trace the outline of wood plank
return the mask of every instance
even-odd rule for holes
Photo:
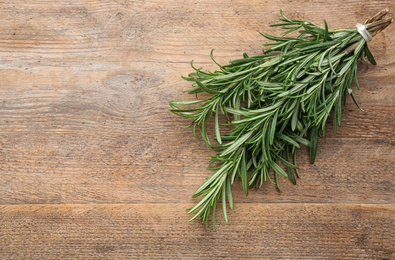
[[[174,133],[174,137],[156,139],[152,138],[133,142],[138,136],[108,135],[100,141],[95,138],[88,141],[80,136],[56,138],[54,134],[51,139],[35,136],[35,142],[29,142],[27,137],[13,138],[18,141],[13,147],[5,146],[3,151],[6,156],[2,161],[0,180],[1,204],[50,203],[123,203],[190,202],[193,191],[212,173],[204,169],[209,159],[207,155],[208,151],[200,142],[191,149],[188,141],[176,142],[178,133]],[[235,201],[286,202],[327,202],[350,203],[394,203],[394,180],[392,174],[394,159],[394,142],[356,139],[329,138],[321,141],[316,163],[312,166],[307,162],[309,153],[305,149],[298,154],[301,177],[296,186],[285,180],[280,181],[284,192],[279,193],[273,184],[267,183],[257,192],[252,190],[248,197],[244,196],[239,181],[234,184]],[[164,149],[164,147],[177,147],[177,149]]]
[[[185,208],[191,204],[160,204],[94,205],[34,205],[0,206],[0,254],[2,258],[45,259],[65,258],[82,259],[159,258],[172,259],[176,258],[189,259],[215,258],[290,259],[356,259],[391,259],[395,257],[395,239],[393,235],[395,214],[395,206],[383,205],[293,204],[282,203],[278,204],[240,204],[230,213],[231,223],[227,225],[219,220],[218,232],[213,232],[212,227],[205,227],[196,222],[188,223]]]
[[[280,9],[296,19],[303,19],[322,24],[325,18],[332,29],[355,26],[356,22],[362,22],[368,17],[385,8],[393,9],[394,4],[391,0],[371,1],[362,5],[356,0],[343,1],[341,9],[336,1],[319,1],[298,3],[275,1],[253,1],[247,2],[239,0],[230,3],[224,0],[216,1],[185,1],[181,4],[175,0],[168,1],[164,6],[161,0],[149,1],[86,1],[72,2],[52,1],[50,6],[46,0],[28,2],[20,0],[4,4],[2,11],[3,15],[0,49],[6,53],[7,61],[14,64],[39,61],[51,64],[108,61],[149,61],[165,63],[184,61],[186,56],[195,59],[205,57],[211,48],[218,50],[218,59],[226,61],[231,57],[238,58],[243,51],[259,53],[263,39],[258,35],[258,31],[274,32],[276,28],[269,28],[268,24],[277,22]],[[377,54],[379,64],[393,63],[392,57],[395,49],[382,45],[395,37],[387,31],[377,37],[376,47],[373,46],[373,53]],[[337,10],[330,13],[326,10]]]

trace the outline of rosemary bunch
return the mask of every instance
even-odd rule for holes
[[[206,93],[210,96],[204,99],[189,101],[170,101],[170,111],[179,116],[186,117],[192,120],[191,126],[196,137],[197,128],[202,138],[210,148],[215,149],[217,153],[211,156],[210,170],[216,171],[195,191],[193,197],[203,197],[188,213],[195,213],[191,220],[199,217],[206,225],[212,211],[215,229],[215,213],[218,200],[222,202],[222,211],[227,224],[227,201],[233,210],[232,185],[237,177],[241,178],[244,192],[247,196],[250,187],[259,187],[268,180],[274,183],[280,191],[279,178],[289,178],[294,185],[299,174],[296,162],[296,150],[302,145],[310,146],[310,163],[314,162],[317,149],[317,142],[320,130],[324,131],[328,117],[332,112],[335,132],[337,124],[341,125],[341,106],[349,94],[359,108],[351,88],[353,81],[359,90],[357,78],[357,61],[361,58],[376,64],[365,40],[355,28],[336,30],[329,30],[326,21],[323,26],[310,22],[290,19],[281,11],[281,23],[271,25],[285,30],[280,36],[261,34],[273,42],[263,45],[270,47],[260,55],[250,57],[244,53],[243,58],[231,61],[226,65],[220,65],[215,61],[211,51],[211,58],[221,69],[213,72],[205,71],[190,64],[194,70],[185,80],[193,82],[193,89],[185,91],[190,94]],[[373,37],[392,22],[392,18],[384,18],[389,10],[385,10],[365,21],[365,27]],[[214,119],[214,135],[217,142],[213,144],[209,137],[207,123],[212,115]],[[228,119],[228,123],[220,125],[219,118],[223,115]],[[293,37],[286,35],[290,33],[299,34]],[[224,128],[229,130],[223,135]]]

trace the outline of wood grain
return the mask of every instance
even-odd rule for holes
[[[178,213],[191,204],[159,204],[109,205],[9,205],[0,207],[0,227],[7,236],[0,236],[0,241],[3,246],[0,250],[1,254],[18,258],[71,258],[75,259],[122,258],[160,258],[171,259],[178,258],[189,259],[216,258],[235,259],[246,258],[259,259],[263,258],[278,259],[302,258],[313,259],[354,259],[357,255],[359,259],[392,259],[395,255],[395,239],[393,235],[395,207],[386,205],[322,204],[259,204],[251,203],[238,205],[230,215],[232,225],[225,225],[221,220],[219,230],[214,232],[196,222],[188,223],[187,216]]]
[[[216,68],[210,59],[209,52],[214,48],[217,61],[223,64],[240,57],[242,53],[259,54],[265,41],[258,32],[279,33],[267,25],[277,22],[280,8],[291,18],[308,20],[321,24],[326,20],[330,28],[351,27],[384,8],[395,11],[395,4],[391,0],[362,2],[353,0],[337,1],[240,1],[190,1],[130,1],[126,0],[36,1],[0,1],[0,259],[73,259],[186,258],[347,259],[395,259],[394,223],[395,183],[393,172],[395,160],[395,87],[395,34],[392,26],[377,36],[369,45],[378,65],[358,64],[358,76],[361,90],[353,92],[365,112],[360,112],[349,99],[343,111],[343,123],[334,136],[331,120],[324,138],[320,139],[315,165],[308,164],[308,150],[304,147],[297,153],[301,176],[296,186],[285,180],[280,183],[284,191],[280,193],[268,182],[258,191],[251,190],[248,197],[244,196],[239,181],[233,186],[236,209],[230,212],[230,223],[226,225],[219,214],[218,233],[196,222],[189,223],[184,210],[197,201],[190,196],[211,172],[205,170],[210,152],[202,141],[195,140],[190,129],[178,128],[189,123],[168,112],[168,100],[195,98],[182,92],[191,86],[179,77],[191,73],[190,60],[194,59],[196,65],[212,70]]]

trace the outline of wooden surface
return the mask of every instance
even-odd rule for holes
[[[395,161],[395,24],[379,35],[369,44],[378,66],[359,64],[360,91],[354,93],[366,113],[361,113],[350,101],[344,110],[343,124],[335,137],[330,126],[326,135],[320,142],[315,165],[308,164],[308,151],[303,147],[298,154],[301,176],[296,186],[282,180],[282,194],[270,183],[244,197],[239,181],[234,188],[235,209],[229,213],[229,225],[219,220],[217,233],[197,221],[189,223],[185,209],[198,202],[190,196],[211,172],[205,170],[210,152],[201,141],[195,140],[190,130],[177,127],[188,122],[168,112],[168,100],[194,98],[181,92],[191,86],[179,77],[191,72],[189,61],[193,58],[197,66],[215,70],[208,53],[214,47],[217,60],[221,63],[237,58],[244,52],[253,55],[259,53],[265,40],[257,32],[276,32],[269,24],[277,21],[279,8],[291,17],[321,23],[325,18],[331,28],[351,27],[386,7],[395,12],[395,3],[391,0],[362,2],[353,0],[337,1],[224,1],[174,1],[130,1],[125,0],[35,1],[17,0],[0,2],[0,259],[72,259],[191,258],[322,259],[395,259],[394,165]]]

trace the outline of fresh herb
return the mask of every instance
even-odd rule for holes
[[[192,119],[191,126],[196,137],[198,129],[202,138],[209,147],[217,151],[211,158],[209,169],[215,171],[194,193],[193,197],[202,197],[200,201],[187,212],[195,214],[191,219],[200,218],[206,225],[212,211],[215,229],[215,212],[218,200],[222,203],[223,216],[227,224],[227,201],[233,210],[232,186],[237,176],[241,178],[243,190],[247,196],[250,188],[262,186],[264,181],[275,183],[280,191],[279,178],[288,178],[294,185],[299,174],[296,162],[296,150],[302,145],[310,146],[310,163],[314,162],[317,151],[319,132],[324,131],[328,117],[332,112],[335,134],[337,125],[341,125],[341,110],[348,93],[360,109],[353,95],[352,82],[359,88],[357,77],[357,60],[367,58],[372,64],[376,63],[363,37],[353,28],[330,30],[324,20],[324,27],[311,22],[290,19],[281,11],[281,23],[271,25],[285,30],[280,36],[261,34],[272,42],[263,45],[270,47],[260,55],[250,57],[244,53],[243,58],[231,61],[226,65],[220,65],[215,61],[211,51],[211,57],[221,70],[210,72],[191,66],[195,71],[183,79],[193,82],[193,89],[185,92],[192,94],[206,93],[210,95],[205,99],[190,101],[170,101],[171,111],[176,115]],[[389,10],[385,10],[365,21],[365,27],[373,37],[392,22],[392,18],[384,18]],[[214,130],[212,135],[208,133],[207,124],[210,117],[214,117]],[[221,124],[219,119],[225,116],[229,123]],[[291,33],[299,35],[295,37],[287,36]],[[215,144],[209,136],[215,136]]]

